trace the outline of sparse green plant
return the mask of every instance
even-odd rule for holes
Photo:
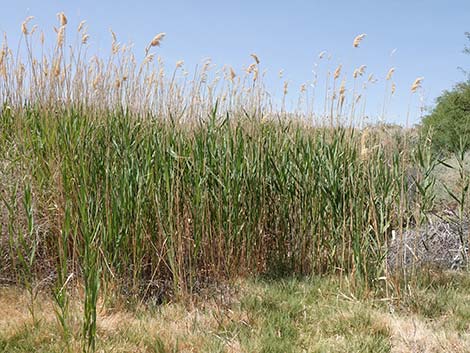
[[[470,183],[470,176],[465,166],[466,158],[467,143],[464,138],[461,138],[458,150],[454,151],[454,158],[457,162],[457,166],[452,165],[443,160],[438,161],[444,166],[451,169],[457,169],[459,178],[457,185],[458,189],[457,192],[453,191],[449,186],[443,184],[443,186],[449,195],[457,205],[457,212],[453,211],[454,215],[452,221],[457,223],[459,236],[460,237],[461,251],[462,258],[468,267],[468,243],[470,234],[466,234],[464,225],[469,218],[469,213],[468,202]]]

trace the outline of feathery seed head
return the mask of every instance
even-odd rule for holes
[[[411,87],[411,92],[414,93],[420,88],[421,88],[422,81],[424,80],[424,77],[418,77],[413,83]]]
[[[152,62],[154,58],[155,55],[153,54],[150,54],[146,55],[146,56],[143,61],[143,64],[147,64]]]
[[[161,42],[166,35],[166,33],[159,33],[154,37],[150,43],[150,47],[160,46],[161,44]]]
[[[366,37],[366,34],[361,34],[355,37],[353,42],[353,46],[357,48],[360,44],[362,40]]]
[[[251,74],[255,69],[257,64],[255,63],[251,63],[253,64],[250,64],[246,70],[246,73]]]
[[[57,45],[58,47],[62,47],[64,43],[65,33],[65,26],[61,26],[57,31]]]
[[[22,22],[21,27],[22,32],[24,35],[28,35],[29,33],[27,26],[27,24],[34,18],[33,16],[29,16]]]
[[[65,12],[59,12],[61,13],[57,13],[57,16],[59,20],[59,22],[61,26],[65,26],[67,23],[68,22],[66,17],[64,13]]]
[[[361,65],[359,68],[355,69],[353,73],[353,77],[356,78],[359,76],[361,76],[365,73],[366,65]]]
[[[80,22],[78,26],[78,32],[81,32],[84,27],[86,23],[86,21],[84,20]]]
[[[86,44],[89,38],[89,35],[88,34],[84,34],[81,39],[82,44]]]
[[[257,55],[253,53],[249,55],[255,60],[256,64],[259,64],[260,62],[260,61]]]
[[[345,92],[345,80],[343,79],[340,86],[339,93],[340,96],[344,96]]]
[[[392,77],[395,70],[395,68],[391,68],[388,72],[386,78],[386,80],[390,80]]]
[[[117,42],[117,37],[114,31],[110,28],[109,30],[111,34],[113,41],[113,43]]]
[[[61,71],[60,68],[60,62],[56,62],[54,65],[53,69],[53,73],[55,77],[58,77],[59,76]]]
[[[342,64],[340,64],[336,69],[333,76],[335,78],[333,79],[337,79],[340,76],[342,67]]]
[[[233,68],[231,66],[230,69],[230,79],[233,83],[234,78],[235,80],[236,74]]]

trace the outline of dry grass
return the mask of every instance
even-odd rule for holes
[[[338,282],[335,278],[272,281],[268,280],[238,282],[238,293],[222,304],[218,296],[191,304],[169,303],[157,307],[145,305],[131,308],[126,306],[101,302],[98,306],[98,352],[310,352],[390,352],[394,353],[417,352],[426,353],[449,352],[461,353],[470,351],[470,337],[465,326],[466,318],[456,307],[456,303],[464,303],[468,298],[467,290],[470,282],[468,278],[455,278],[444,275],[420,287],[416,287],[411,295],[417,301],[401,302],[390,305],[385,302],[365,299],[357,300],[351,293],[339,291]],[[80,312],[83,301],[77,293],[71,307],[71,335],[67,344],[53,313],[53,302],[45,295],[41,295],[37,302],[37,324],[32,324],[27,307],[29,296],[17,288],[1,288],[0,293],[0,352],[28,352],[32,347],[39,352],[61,352],[68,346],[70,352],[80,352]],[[429,300],[441,302],[439,306],[426,306]]]
[[[442,328],[439,320],[435,321],[426,320],[415,315],[408,316],[390,315],[385,315],[383,318],[391,331],[392,353],[404,353],[408,352],[425,353],[434,353],[445,352],[462,353],[470,351],[470,334],[463,334],[450,330]]]

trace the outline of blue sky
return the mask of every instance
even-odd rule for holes
[[[190,1],[129,1],[115,0],[57,1],[18,0],[4,2],[0,16],[0,31],[8,34],[10,46],[14,47],[19,37],[21,23],[27,15],[35,16],[34,22],[52,37],[52,26],[57,24],[56,13],[64,10],[71,26],[87,19],[92,47],[108,50],[111,40],[109,28],[113,29],[121,42],[134,41],[136,53],[141,52],[156,33],[166,32],[167,36],[158,52],[168,64],[184,59],[189,72],[206,57],[211,57],[214,63],[220,66],[228,64],[239,70],[253,61],[248,54],[255,52],[260,57],[262,67],[268,69],[268,87],[276,95],[282,90],[282,83],[277,77],[279,70],[284,69],[284,77],[295,91],[302,83],[312,79],[312,72],[319,52],[326,50],[333,58],[319,67],[319,75],[323,76],[328,68],[333,70],[340,62],[349,74],[359,65],[366,64],[379,80],[378,85],[368,93],[368,111],[372,115],[381,113],[384,97],[384,78],[390,66],[396,68],[394,79],[397,86],[397,92],[387,113],[389,121],[405,123],[407,110],[411,111],[410,123],[417,122],[416,113],[420,104],[417,96],[410,98],[409,87],[417,76],[424,76],[423,91],[425,104],[430,107],[441,92],[464,78],[457,66],[470,69],[470,56],[463,55],[462,50],[467,43],[464,31],[470,31],[470,0],[398,0],[276,1],[221,1],[208,0]],[[368,34],[358,50],[352,47],[352,38],[361,33]],[[395,54],[390,56],[391,51],[396,48]]]

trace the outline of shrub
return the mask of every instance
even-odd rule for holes
[[[434,149],[438,152],[456,152],[462,142],[467,151],[470,146],[470,81],[457,84],[451,91],[445,91],[437,100],[437,105],[431,113],[423,119],[424,134],[432,133]]]

